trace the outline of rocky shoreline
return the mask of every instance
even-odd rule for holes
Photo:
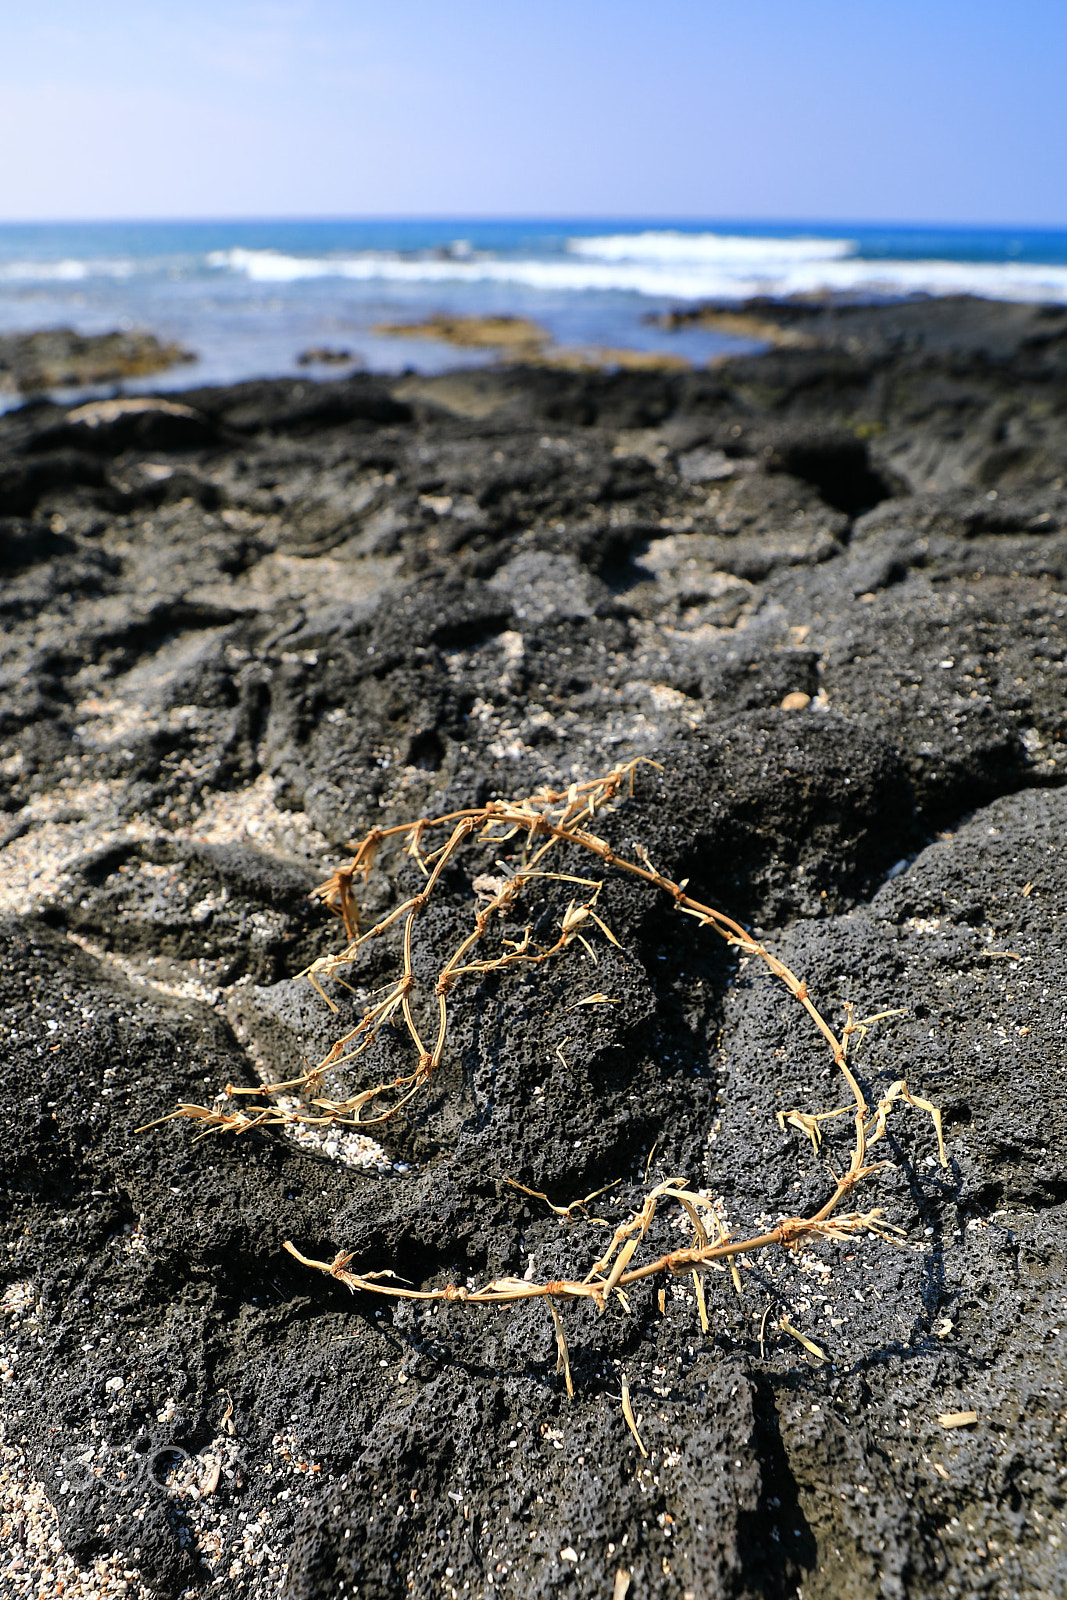
[[[51,390],[89,388],[149,376],[198,359],[193,353],[172,342],[166,344],[151,333],[135,330],[83,336],[66,327],[29,333],[0,335],[0,393],[16,392],[24,396],[47,395]]]
[[[754,304],[743,315],[790,331],[774,349],[702,372],[594,372],[519,365],[403,379],[281,380],[74,407],[42,402],[0,416],[0,785],[3,1252],[0,1316],[4,1593],[316,1600],[322,1595],[909,1598],[1059,1596],[1066,1574],[1064,1208],[1067,1198],[1062,979],[1067,891],[1067,312],[951,298],[874,307]],[[683,1177],[740,1238],[823,1206],[853,1146],[852,1116],[806,1125],[850,1100],[832,1055],[775,975],[641,885],[566,848],[553,869],[602,884],[596,927],[544,965],[476,973],[453,990],[448,1048],[431,1080],[401,1116],[365,1130],[224,1134],[155,1118],[294,1074],[361,1016],[400,952],[398,927],[366,946],[320,999],[301,972],[345,940],[338,918],[311,894],[369,829],[578,784],[640,758],[635,784],[596,817],[596,835],[738,920],[798,975],[834,1027],[884,1014],[853,1042],[852,1070],[872,1107],[901,1079],[942,1111],[947,1167],[926,1114],[896,1103],[855,1204],[903,1230],[899,1243],[853,1233],[744,1257],[737,1273],[689,1274],[634,1283],[606,1306],[560,1302],[574,1398],[546,1304],[463,1305],[485,1282],[579,1279],[655,1184]],[[411,976],[418,1018],[434,1011],[433,973],[520,859],[502,843],[442,875]],[[581,886],[546,880],[500,926],[500,936],[551,946]],[[286,1254],[286,1239],[309,1257],[457,1293],[445,1304],[354,1294]],[[426,882],[415,857],[382,849],[358,895],[367,927]],[[660,1210],[632,1262],[692,1245],[690,1221]],[[345,1093],[396,1069],[395,1030],[384,1029],[373,1056],[346,1067]]]

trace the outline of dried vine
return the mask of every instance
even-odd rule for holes
[[[369,831],[349,862],[313,892],[345,924],[345,948],[314,962],[305,974],[332,1010],[338,1009],[320,983],[352,963],[364,947],[401,923],[401,971],[318,1063],[296,1078],[250,1088],[230,1085],[212,1108],[183,1103],[171,1116],[196,1120],[209,1132],[300,1125],[368,1128],[396,1116],[431,1079],[443,1060],[448,1032],[450,995],[464,978],[552,960],[595,927],[616,946],[616,938],[595,908],[604,882],[547,870],[543,863],[560,846],[571,846],[669,896],[676,908],[747,956],[757,957],[797,1001],[827,1045],[851,1095],[851,1104],[831,1111],[779,1113],[779,1121],[803,1131],[819,1149],[822,1121],[852,1113],[855,1133],[850,1160],[827,1201],[811,1217],[787,1217],[765,1233],[738,1240],[725,1231],[713,1201],[675,1177],[655,1186],[582,1279],[538,1283],[503,1277],[476,1289],[454,1286],[419,1290],[401,1285],[390,1272],[359,1274],[348,1271],[352,1255],[339,1254],[331,1263],[308,1258],[287,1241],[285,1247],[297,1260],[363,1292],[412,1300],[499,1304],[537,1298],[547,1300],[555,1323],[562,1369],[570,1386],[569,1360],[555,1301],[590,1299],[602,1313],[614,1293],[624,1301],[628,1285],[657,1275],[693,1273],[702,1323],[707,1323],[700,1274],[707,1267],[775,1246],[794,1249],[811,1236],[840,1238],[866,1232],[893,1239],[900,1231],[884,1221],[880,1210],[841,1212],[856,1186],[881,1164],[868,1162],[870,1148],[883,1136],[890,1111],[900,1100],[927,1112],[934,1123],[942,1166],[947,1166],[940,1112],[898,1080],[872,1109],[848,1063],[850,1041],[893,1011],[856,1021],[850,1006],[838,1035],[811,999],[806,983],[731,917],[689,895],[687,887],[658,872],[642,848],[634,846],[635,860],[618,852],[590,826],[628,784],[631,793],[640,759],[562,792],[544,788],[521,801],[504,801]],[[412,959],[417,924],[449,865],[471,841],[496,848],[523,838],[521,862],[501,880],[480,879],[486,902],[476,911],[473,927],[438,971],[433,985],[430,1026],[416,1016],[420,988]],[[572,898],[552,945],[538,946],[528,925],[518,941],[501,937],[501,952],[477,960],[475,953],[488,937],[494,919],[512,914],[527,887],[538,880],[562,881],[588,891],[584,899]],[[424,886],[361,934],[354,881],[367,878],[383,843],[404,838],[404,851],[423,871]],[[387,1022],[402,1024],[416,1058],[410,1072],[339,1099],[322,1094],[326,1074],[365,1055]],[[680,1204],[693,1230],[693,1244],[636,1265],[634,1259],[661,1202]],[[448,836],[436,849],[425,850],[426,838],[448,827]],[[247,1110],[232,1103],[238,1096],[260,1100]]]

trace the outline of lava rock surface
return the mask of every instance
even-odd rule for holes
[[[1064,996],[1067,882],[1067,336],[1060,312],[951,300],[779,313],[804,339],[703,373],[583,373],[512,367],[425,378],[261,382],[73,413],[43,402],[0,417],[0,933],[2,1264],[0,1339],[4,1448],[47,1493],[68,1555],[130,1573],[133,1594],[285,1599],[472,1595],[841,1600],[1062,1594],[1067,1577]],[[828,1050],[778,981],[641,885],[568,850],[558,870],[605,880],[597,906],[618,944],[595,934],[542,967],[485,974],[457,987],[443,1066],[404,1114],[357,1137],[208,1136],[167,1117],[179,1104],[301,1073],[389,979],[397,944],[373,941],[323,1002],[301,973],[341,942],[340,924],[310,894],[369,828],[569,785],[647,757],[597,830],[750,927],[801,976],[832,1023],[886,1013],[857,1045],[853,1067],[872,1102],[900,1078],[943,1111],[948,1167],[922,1112],[898,1106],[859,1204],[882,1207],[902,1242],[852,1237],[746,1258],[739,1279],[709,1271],[703,1331],[691,1276],[633,1284],[625,1304],[563,1306],[575,1393],[568,1398],[545,1305],[498,1308],[361,1296],[298,1265],[281,1246],[424,1286],[582,1277],[652,1183],[683,1174],[742,1236],[823,1205],[851,1148],[851,1118],[824,1122],[821,1150],[777,1114],[848,1105]],[[424,917],[416,975],[424,985],[465,932],[500,846],[450,868]],[[422,884],[415,862],[383,849],[360,896],[369,921]],[[528,906],[536,938],[550,943],[574,885],[546,883]],[[644,1248],[657,1256],[688,1241],[663,1208]],[[400,1035],[380,1045],[386,1067],[405,1065]],[[645,1456],[620,1409],[626,1380]]]

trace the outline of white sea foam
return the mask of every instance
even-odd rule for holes
[[[678,231],[647,231],[641,233],[572,238],[566,246],[571,253],[604,261],[722,266],[740,266],[748,272],[757,264],[781,271],[782,265],[841,258],[853,254],[855,243],[846,239],[757,237],[712,233],[689,234]]]
[[[548,293],[623,293],[679,301],[843,292],[860,294],[967,293],[1003,300],[1067,302],[1067,266],[1026,263],[863,259],[848,238],[746,236],[727,233],[648,230],[569,239],[565,254],[509,257],[486,253],[414,256],[382,251],[356,251],[334,255],[298,255],[270,249],[230,248],[183,262],[182,278],[205,268],[256,284],[279,285],[317,279],[405,285],[492,284],[517,286]],[[125,280],[142,276],[158,277],[168,263],[161,259],[112,259],[71,257],[52,261],[0,260],[0,284],[63,284],[103,278]]]
[[[1067,302],[1067,267],[1019,263],[865,260],[854,254],[848,240],[745,238],[731,235],[649,233],[571,240],[565,257],[511,259],[485,256],[469,259],[410,258],[375,251],[335,257],[302,257],[271,250],[234,249],[212,253],[207,263],[263,284],[326,278],[418,284],[485,283],[513,284],[544,291],[612,291],[683,300],[837,292],[971,294],[1006,300]]]
[[[0,282],[71,282],[82,281],[95,276],[122,278],[131,276],[137,271],[137,264],[129,260],[69,259],[42,262],[26,261],[0,261]]]

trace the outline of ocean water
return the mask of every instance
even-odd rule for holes
[[[541,323],[558,343],[671,351],[696,363],[752,344],[697,328],[667,332],[647,320],[660,312],[700,300],[831,292],[860,298],[962,292],[1010,300],[1067,302],[1067,231],[791,224],[456,221],[246,221],[0,225],[0,333],[66,325],[87,333],[140,326],[195,351],[197,362],[126,388],[181,387],[295,373],[299,352],[315,345],[347,350],[369,371],[435,370],[494,359],[489,353],[454,349],[431,340],[388,337],[374,331],[381,322],[417,321],[435,312],[526,315]]]

